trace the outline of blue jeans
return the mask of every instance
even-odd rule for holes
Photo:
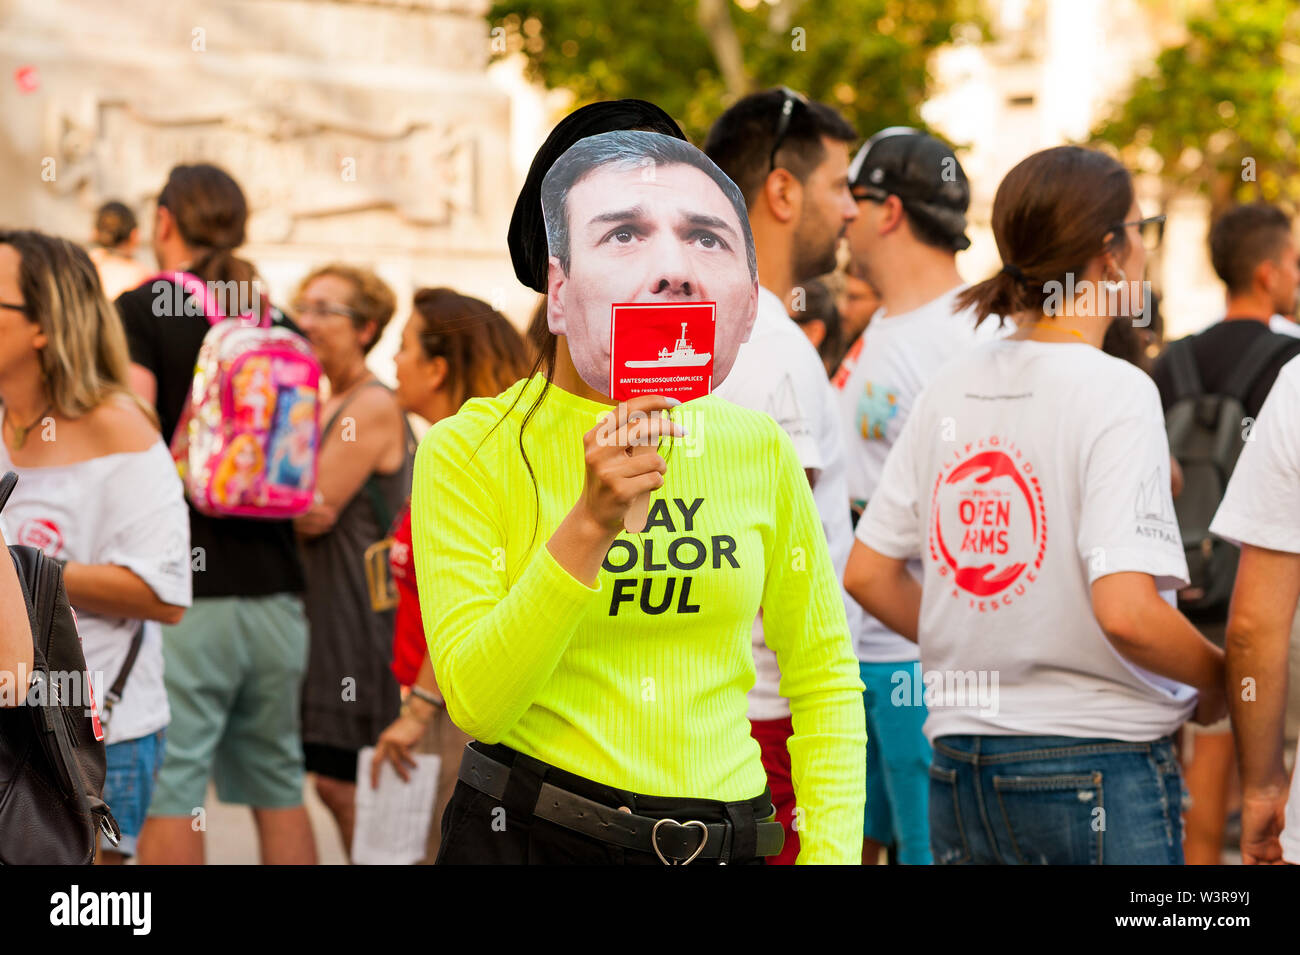
[[[1141,743],[1053,736],[963,736],[936,738],[930,774],[930,826],[933,855],[937,864],[1052,864],[1075,865],[1118,864],[1183,864],[1181,807],[1185,790],[1171,737]]]
[[[150,804],[159,769],[164,759],[166,729],[143,737],[106,745],[106,776],[102,795],[118,823],[121,833],[121,839],[117,848],[104,841],[100,849],[130,856],[135,854],[137,840]]]

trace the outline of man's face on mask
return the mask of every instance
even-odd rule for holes
[[[576,369],[586,383],[603,394],[609,391],[611,306],[616,303],[716,302],[713,388],[727,376],[741,343],[747,339],[756,314],[758,285],[749,270],[743,226],[727,196],[706,173],[688,164],[644,166],[610,162],[577,180],[568,193],[569,262],[567,275],[556,256],[550,258],[548,316],[552,333],[565,334]]]

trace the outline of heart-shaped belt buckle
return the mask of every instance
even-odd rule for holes
[[[664,818],[657,821],[652,828],[652,848],[663,865],[688,865],[697,859],[704,850],[708,837],[708,829],[706,824],[697,820],[691,820],[681,824],[674,819]],[[661,825],[670,824],[679,828],[698,828],[701,833],[699,845],[689,857],[680,862],[671,862],[667,859],[658,846],[657,838]]]

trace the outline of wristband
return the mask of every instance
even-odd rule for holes
[[[413,710],[409,699],[402,703],[399,714],[404,717],[408,717],[422,724],[426,725],[431,722],[435,714],[431,713],[424,718],[419,717]]]
[[[410,690],[411,694],[427,703],[439,709],[445,709],[445,701],[439,696],[416,685],[411,685]]]

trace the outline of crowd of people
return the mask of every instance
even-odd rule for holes
[[[62,562],[97,700],[109,699],[105,795],[124,836],[100,862],[202,863],[206,792],[253,809],[263,863],[315,863],[315,840],[302,797],[307,776],[351,849],[359,786],[376,785],[386,763],[406,780],[419,752],[442,759],[424,863],[1060,864],[1221,862],[1229,820],[1238,819],[1244,862],[1300,862],[1300,796],[1287,802],[1298,711],[1287,703],[1289,646],[1300,595],[1300,515],[1288,497],[1300,478],[1300,329],[1294,322],[1300,266],[1288,216],[1263,202],[1229,208],[1213,223],[1209,252],[1227,293],[1223,320],[1162,350],[1159,307],[1144,278],[1164,217],[1144,215],[1127,169],[1105,153],[1068,145],[1028,155],[999,184],[991,216],[1001,270],[972,286],[960,274],[971,186],[952,148],[927,133],[893,126],[864,139],[835,109],[784,87],[745,96],[718,117],[699,151],[661,109],[638,99],[589,105],[562,119],[536,154],[507,235],[515,274],[541,299],[524,334],[485,302],[449,288],[420,288],[407,308],[367,265],[336,260],[312,270],[283,304],[267,299],[254,265],[240,256],[250,210],[234,177],[209,163],[173,168],[153,209],[152,268],[139,263],[135,213],[116,201],[98,211],[92,249],[34,231],[0,231],[0,468],[21,478],[0,519],[4,542],[35,545]],[[194,372],[213,322],[240,316],[303,336],[322,376],[312,506],[291,520],[213,513],[187,498],[170,449],[197,390]],[[718,302],[713,392],[686,405],[657,395],[618,402],[591,385],[589,339],[609,343],[609,302]],[[375,368],[370,353],[397,312],[408,314],[392,369]],[[0,671],[31,663],[5,612]],[[649,493],[649,522],[627,531],[629,507]],[[208,287],[240,290],[214,310]],[[410,415],[432,426],[417,446]]]

